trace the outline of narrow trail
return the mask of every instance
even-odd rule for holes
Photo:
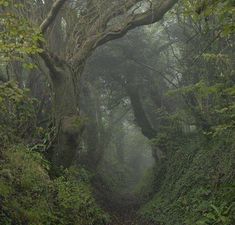
[[[140,223],[138,223],[137,215],[136,215],[138,208],[138,201],[134,196],[130,195],[123,195],[113,204],[111,206],[109,210],[110,210],[111,215],[113,215],[112,219],[112,223],[109,225],[140,225]]]
[[[134,181],[133,183],[129,182],[128,185],[124,188],[116,192],[116,191],[112,192],[107,186],[103,185],[100,181],[102,179],[98,179],[93,181],[93,184],[96,188],[96,198],[98,202],[102,205],[104,210],[111,216],[111,222],[107,225],[157,225],[152,223],[142,221],[138,215],[138,211],[143,204],[143,200],[142,202],[133,192],[133,191],[136,184]]]
[[[138,210],[140,206],[140,203],[137,197],[129,193],[124,194],[120,195],[118,199],[116,197],[113,201],[111,200],[108,206],[108,210],[110,214],[111,216],[112,214],[112,222],[108,225],[152,225],[154,224],[145,223],[138,218],[137,213]]]

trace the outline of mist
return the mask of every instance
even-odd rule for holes
[[[235,90],[234,57],[234,1],[168,0],[60,0],[32,1],[0,0],[0,224],[5,225],[181,225],[235,225],[234,189],[235,173]]]

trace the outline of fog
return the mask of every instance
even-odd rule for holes
[[[234,174],[235,132],[234,1],[230,0],[203,1],[198,0],[62,0],[32,1],[0,0],[0,224],[7,225],[181,225],[234,225]]]

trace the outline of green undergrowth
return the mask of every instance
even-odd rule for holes
[[[102,225],[107,224],[109,217],[98,205],[95,200],[93,190],[91,186],[91,174],[86,170],[82,168],[71,168],[67,169],[57,168],[53,168],[43,155],[44,151],[39,151],[38,145],[34,145],[41,139],[38,132],[44,128],[37,127],[35,106],[37,105],[37,101],[29,97],[29,91],[26,89],[20,89],[15,82],[12,81],[0,84],[0,225]],[[43,140],[38,143],[44,143]]]
[[[107,224],[108,217],[97,204],[94,199],[92,189],[90,185],[90,176],[88,172],[82,168],[78,169],[72,168],[62,171],[60,175],[52,179],[49,175],[49,163],[44,159],[40,153],[34,152],[21,145],[7,148],[1,151],[0,182],[0,224],[4,225],[8,225],[12,224],[17,225],[99,225]]]
[[[213,138],[211,137],[206,138],[197,134],[189,137],[185,137],[185,144],[181,141],[178,146],[174,144],[174,148],[168,156],[165,162],[157,163],[153,171],[155,178],[154,182],[151,182],[153,197],[147,204],[143,206],[139,213],[142,218],[153,223],[164,225],[230,225],[235,224],[235,187],[234,178],[235,170],[234,159],[235,153],[234,138],[234,134],[230,133],[226,136]]]

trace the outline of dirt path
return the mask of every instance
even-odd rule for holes
[[[96,186],[96,198],[106,212],[108,212],[111,217],[111,221],[109,225],[154,225],[154,224],[141,221],[137,213],[142,204],[138,198],[130,191],[130,188],[125,189],[127,190],[122,190],[122,192],[110,192],[110,190],[109,189],[105,189],[105,186],[100,185],[101,182],[97,182],[93,185]]]
[[[117,200],[116,198],[115,202],[110,201],[110,205],[108,209],[108,210],[112,216],[112,223],[109,225],[149,225],[151,224],[147,224],[140,221],[137,215],[137,212],[139,208],[139,203],[138,199],[135,196],[128,194],[124,195],[123,195]]]

